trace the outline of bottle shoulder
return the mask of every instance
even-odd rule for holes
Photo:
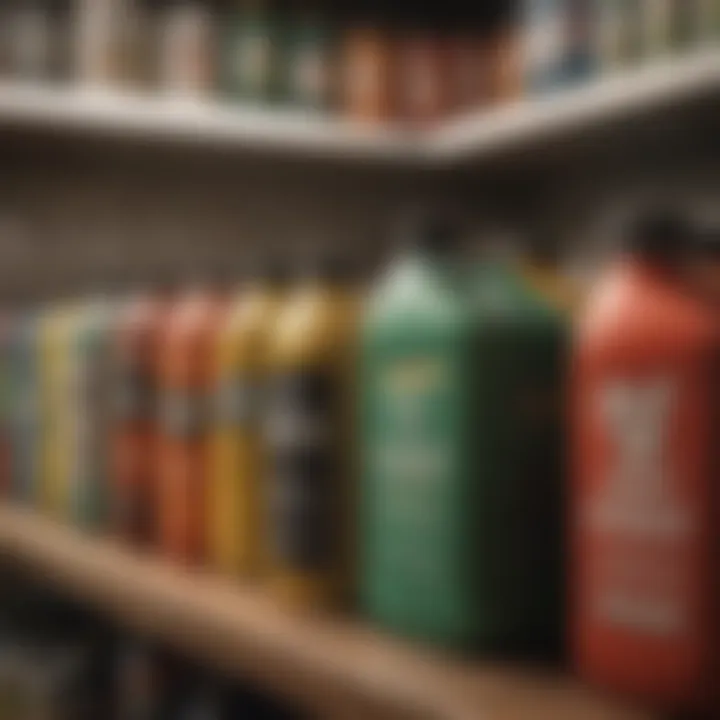
[[[651,283],[639,282],[630,275],[619,274],[601,282],[594,291],[578,321],[576,331],[577,344],[581,352],[598,354],[611,353],[624,353],[638,355],[663,351],[668,354],[687,353],[695,348],[712,345],[717,332],[717,323],[713,320],[711,311],[670,283]]]
[[[320,290],[308,292],[301,291],[294,297],[289,297],[287,303],[278,314],[270,342],[270,354],[275,361],[281,363],[287,361],[316,358],[330,357],[338,352],[343,352],[354,344],[356,334],[360,303],[358,297],[350,291],[340,291]]]

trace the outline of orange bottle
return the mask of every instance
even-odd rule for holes
[[[159,361],[158,495],[157,500],[158,539],[161,552],[167,556],[184,563],[198,563],[204,558],[206,488],[209,470],[209,418],[215,337],[227,304],[227,288],[202,281],[193,285],[178,299],[170,311],[162,334]]]
[[[681,217],[648,217],[634,229],[628,254],[600,284],[588,304],[578,331],[574,383],[574,487],[571,524],[574,535],[573,598],[574,607],[573,648],[576,667],[586,679],[616,691],[637,696],[666,711],[718,711],[720,657],[719,570],[717,551],[720,533],[717,499],[717,402],[718,318],[709,305],[696,298],[684,284],[685,249],[690,231]]]
[[[164,281],[152,290],[144,289],[131,298],[120,314],[112,349],[113,415],[111,435],[111,501],[110,506],[111,526],[118,535],[131,542],[144,545],[153,541],[155,500],[157,493],[157,446],[158,438],[156,421],[158,369],[161,336],[173,299],[173,282]]]

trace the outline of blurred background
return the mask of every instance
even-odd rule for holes
[[[463,229],[449,244],[539,269],[532,281],[570,325],[598,279],[617,256],[637,211],[674,209],[685,217],[688,245],[699,228],[712,228],[715,260],[720,219],[720,0],[492,0],[488,2],[361,0],[0,0],[0,369],[3,394],[3,512],[24,508],[0,537],[0,675],[0,718],[284,718],[317,716],[293,695],[236,673],[231,675],[165,643],[127,630],[114,611],[101,614],[65,596],[51,572],[27,572],[33,537],[53,546],[46,519],[86,532],[78,548],[94,545],[98,534],[193,573],[229,578],[240,594],[264,576],[261,493],[246,478],[265,476],[267,455],[281,447],[278,473],[325,478],[329,470],[315,456],[287,459],[288,447],[316,431],[354,460],[347,477],[358,475],[355,430],[336,436],[345,416],[318,375],[331,365],[333,382],[360,388],[359,375],[342,374],[359,341],[345,332],[353,325],[343,293],[313,296],[319,324],[317,348],[278,328],[277,288],[289,313],[308,280],[352,292],[363,314],[376,279],[408,245],[433,246],[428,215],[452,216]],[[300,518],[279,509],[287,525],[275,540],[312,576],[321,545],[344,546],[347,528],[363,541],[352,520],[328,530],[311,508]],[[319,581],[294,583],[281,573],[282,596],[330,615],[346,607]],[[444,671],[428,684],[444,696],[468,666],[432,657]],[[257,406],[275,402],[282,420],[261,441]],[[528,702],[496,720],[561,717]],[[437,644],[437,633],[381,621],[394,633]],[[545,667],[558,668],[559,632],[542,652]],[[558,701],[573,720],[595,707],[596,696],[586,704]],[[601,694],[597,718],[644,717],[606,708]],[[441,643],[466,650],[471,630]],[[229,477],[229,493],[206,498]],[[263,396],[267,375],[282,388]],[[343,558],[341,573],[355,574],[354,561]],[[347,717],[332,703],[326,717]]]

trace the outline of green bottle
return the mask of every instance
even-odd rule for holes
[[[234,0],[223,22],[224,30],[221,69],[222,83],[228,96],[235,99],[260,103],[275,101],[281,92],[281,59],[284,53],[281,46],[283,34],[274,8],[268,0]]]
[[[382,625],[408,635],[447,645],[508,652],[556,645],[561,624],[562,455],[560,425],[565,329],[564,320],[504,263],[488,263],[460,271],[461,258],[451,251],[453,234],[429,226],[420,232],[414,250],[394,267],[372,299],[364,329],[362,394],[362,597],[367,613]]]

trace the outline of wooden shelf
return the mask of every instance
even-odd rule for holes
[[[152,636],[231,673],[252,678],[271,691],[282,694],[322,718],[444,720],[648,720],[649,715],[603,697],[558,673],[467,662],[389,638],[353,620],[292,614],[274,605],[261,591],[195,571],[172,567],[153,557],[139,555],[109,541],[86,536],[24,510],[0,505],[0,552],[5,559],[25,569],[63,593],[109,615],[125,627]]]
[[[441,168],[464,162],[479,162],[508,149],[542,147],[545,140],[599,126],[610,126],[631,115],[650,114],[660,109],[720,91],[720,50],[714,48],[668,59],[534,99],[523,100],[498,109],[486,110],[446,122],[434,129],[411,132],[391,127],[369,126],[297,111],[69,87],[49,86],[28,86],[10,81],[0,82],[0,127],[14,127],[32,131],[47,131],[79,138],[93,136],[137,140],[154,144],[187,144],[218,148],[229,153],[250,152],[315,159],[332,159],[358,165],[367,162],[435,168]]]

